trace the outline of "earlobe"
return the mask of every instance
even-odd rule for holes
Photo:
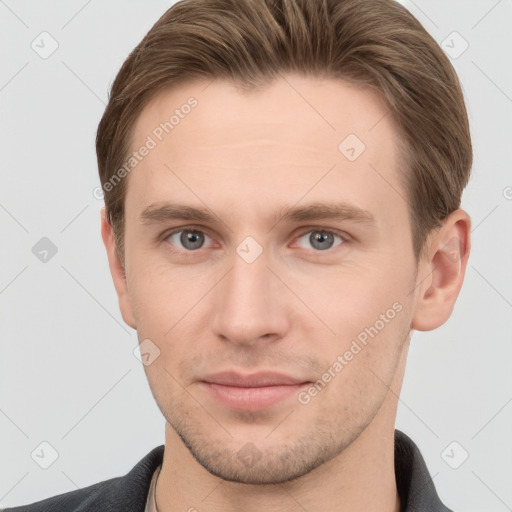
[[[113,230],[111,225],[106,216],[105,208],[101,209],[101,234],[107,253],[108,261],[111,273],[118,298],[119,305],[124,322],[135,330],[136,326],[133,310],[128,291],[125,269],[123,266],[116,247]]]
[[[451,314],[463,283],[465,272],[470,251],[470,235],[471,221],[469,216],[464,210],[458,209],[448,216],[443,223],[442,227],[437,230],[428,241],[428,246],[424,257],[419,263],[417,281],[417,294],[414,314],[411,329],[422,331],[427,331],[437,328],[447,321]]]

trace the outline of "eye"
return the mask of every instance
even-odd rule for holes
[[[323,251],[328,250],[341,244],[346,241],[342,236],[335,233],[334,232],[321,229],[315,229],[307,232],[300,236],[298,240],[305,239],[307,244],[311,244],[311,247],[317,251]],[[310,247],[305,246],[299,242],[299,246],[303,248],[309,249]],[[336,238],[340,241],[338,243],[334,243]]]
[[[179,231],[175,231],[170,233],[166,238],[172,245],[176,246],[180,249],[190,252],[194,251],[203,247],[206,238],[207,239],[211,240],[211,238],[203,232],[199,230],[193,229],[180,229]],[[180,248],[178,244],[182,244]]]

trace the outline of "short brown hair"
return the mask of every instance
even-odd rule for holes
[[[118,251],[124,264],[124,200],[128,181],[124,178],[113,186],[105,186],[125,162],[130,150],[134,126],[143,108],[162,90],[193,79],[228,78],[245,90],[261,87],[285,72],[296,72],[309,76],[339,78],[376,89],[386,101],[400,132],[406,171],[403,176],[409,207],[415,256],[419,258],[428,233],[460,205],[462,192],[468,181],[472,162],[472,150],[468,119],[462,91],[456,72],[440,47],[408,10],[393,0],[181,0],[168,9],[126,59],[112,85],[108,104],[98,127],[96,145],[100,180],[103,188],[107,217],[113,228]]]

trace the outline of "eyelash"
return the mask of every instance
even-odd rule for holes
[[[310,227],[306,230],[300,232],[294,239],[302,238],[305,235],[314,232],[320,232],[324,234],[331,234],[341,239],[341,242],[331,248],[324,250],[320,250],[310,249],[309,251],[317,254],[330,253],[336,248],[344,245],[350,242],[350,238],[347,233],[316,226]],[[166,242],[172,235],[184,232],[193,232],[206,235],[211,239],[213,239],[206,231],[195,226],[184,226],[165,233],[161,238]],[[205,247],[200,248],[195,250],[175,249],[178,252],[189,256],[199,252]],[[169,242],[170,245],[174,245]]]

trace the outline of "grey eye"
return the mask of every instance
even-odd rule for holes
[[[180,249],[182,248],[188,251],[193,251],[201,248],[205,244],[205,239],[209,239],[209,237],[200,231],[196,230],[187,230],[185,229],[171,234],[168,238],[173,245],[177,245]],[[178,245],[181,244],[181,247]]]
[[[336,246],[343,242],[342,238],[340,236],[328,231],[317,230],[313,230],[301,236],[299,240],[307,237],[307,240],[315,250],[324,251]],[[335,245],[334,242],[336,238],[341,241]],[[304,246],[299,244],[302,248],[309,248]]]

